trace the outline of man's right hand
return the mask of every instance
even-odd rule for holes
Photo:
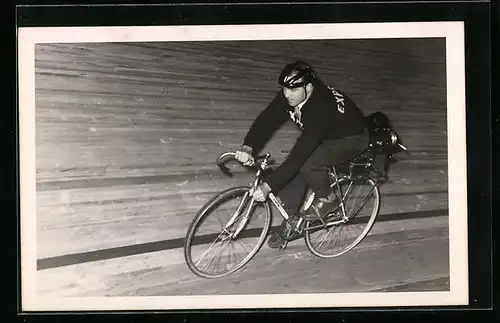
[[[251,165],[254,163],[254,159],[252,156],[252,148],[244,145],[237,150],[235,154],[235,158],[244,165],[247,166],[247,165]]]

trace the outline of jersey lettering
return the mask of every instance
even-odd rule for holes
[[[335,97],[336,101],[337,107],[336,107],[339,112],[343,114],[345,113],[345,109],[344,96],[340,93],[332,86],[327,86]]]

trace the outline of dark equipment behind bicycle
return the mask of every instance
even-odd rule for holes
[[[371,114],[365,117],[366,128],[369,134],[369,144],[367,149],[364,154],[361,155],[360,158],[369,158],[374,167],[383,179],[387,179],[389,166],[398,160],[393,155],[402,151],[407,152],[407,148],[402,143],[399,136],[393,128],[388,116],[382,112],[378,111]]]

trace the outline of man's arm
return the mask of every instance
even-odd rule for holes
[[[278,167],[274,171],[265,181],[271,188],[273,192],[274,192],[285,186],[298,172],[303,165],[319,145],[332,125],[333,125],[332,120],[327,116],[331,116],[331,114],[319,111],[317,119],[313,127],[308,127],[298,138],[289,155],[285,161]]]
[[[284,124],[288,117],[286,113],[286,102],[280,91],[274,98],[264,111],[262,111],[256,119],[255,119],[243,141],[243,146],[247,146],[251,148],[253,154],[258,154],[276,130]]]

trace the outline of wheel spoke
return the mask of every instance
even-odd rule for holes
[[[358,204],[357,208],[354,209],[348,217],[350,218],[355,216],[360,209],[365,205],[368,199],[367,197],[373,192],[374,186],[372,186],[366,194],[361,198],[361,202]]]
[[[219,235],[216,239],[203,254],[197,262],[197,264],[200,264],[204,259],[206,255],[210,254],[213,249],[216,248],[220,248],[221,243],[225,242],[228,239],[222,239],[219,241],[217,241],[221,235],[225,232],[221,232]],[[217,254],[218,252],[214,253]]]

